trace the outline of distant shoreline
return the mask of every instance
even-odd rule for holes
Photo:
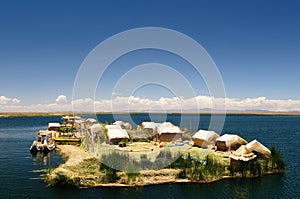
[[[194,115],[198,114],[209,115],[224,115],[222,114],[231,115],[243,115],[264,116],[300,116],[300,112],[246,112],[240,111],[242,112],[213,112],[215,113],[207,112],[182,112],[184,113],[176,112],[170,112],[166,113],[156,112],[130,112],[130,114],[149,114],[147,113],[156,114],[183,114],[181,115],[189,114]],[[104,114],[129,114],[126,112],[113,112],[115,113],[109,112],[59,112],[0,112],[0,118],[3,117],[22,117],[43,116],[55,116],[72,115],[76,115],[95,114],[99,115]]]

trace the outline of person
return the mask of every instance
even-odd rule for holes
[[[191,160],[191,157],[189,151],[187,156],[189,160],[190,158]]]

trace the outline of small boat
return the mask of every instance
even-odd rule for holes
[[[36,137],[36,139],[33,143],[30,148],[30,152],[34,153],[37,152],[47,152],[51,151],[55,149],[55,142],[52,138],[52,132],[50,131],[38,131]]]

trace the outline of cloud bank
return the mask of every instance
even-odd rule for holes
[[[167,98],[161,97],[160,99],[156,100],[146,98],[142,98],[134,96],[124,97],[117,97],[111,100],[104,99],[94,100],[89,98],[81,99],[77,99],[67,103],[67,97],[64,95],[59,95],[53,103],[25,105],[22,105],[20,100],[16,98],[11,98],[3,96],[0,97],[0,112],[62,112],[66,111],[111,112],[111,111],[118,112],[122,111],[141,112],[166,112],[170,111],[189,112],[198,112],[202,110],[208,110],[212,109],[217,110],[222,110],[224,103],[227,110],[243,111],[248,110],[253,110],[276,111],[281,112],[300,111],[300,100],[280,100],[268,99],[264,97],[240,99],[236,98],[226,98],[224,99],[207,96],[197,96],[193,98],[187,98],[179,97]]]
[[[9,98],[4,96],[0,96],[0,106],[3,105],[12,105],[19,104],[20,102],[20,100],[16,98]]]

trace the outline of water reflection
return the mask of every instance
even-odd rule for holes
[[[53,155],[53,151],[51,151],[47,153],[40,152],[34,153],[32,155],[33,164],[36,166],[51,166],[52,164]]]

